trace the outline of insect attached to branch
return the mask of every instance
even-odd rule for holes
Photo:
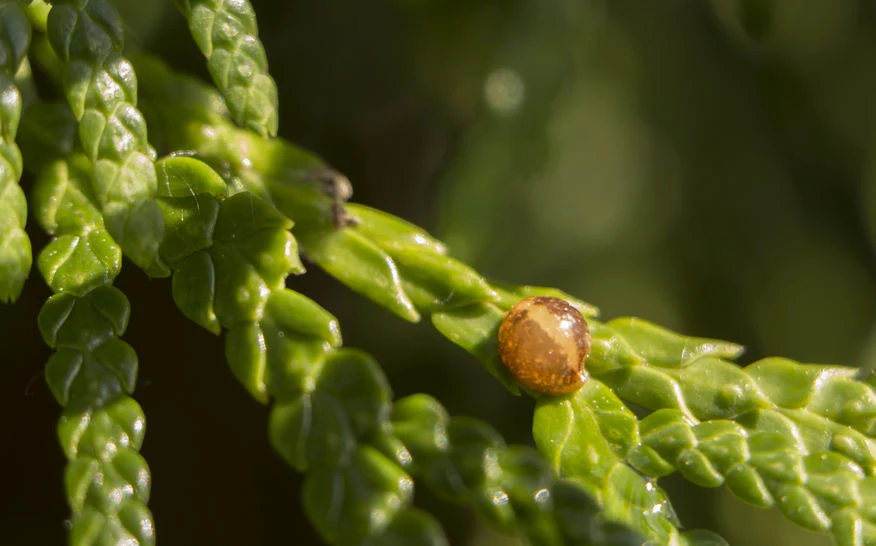
[[[566,301],[555,297],[533,296],[520,300],[506,314],[499,328],[498,345],[500,358],[508,370],[517,381],[529,389],[553,396],[565,395],[577,390],[585,383],[587,376],[583,366],[590,352],[591,338],[588,326],[582,314]]]

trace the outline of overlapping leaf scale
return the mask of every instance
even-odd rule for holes
[[[64,89],[69,103],[79,123],[78,131],[83,150],[93,165],[93,191],[109,232],[131,260],[153,276],[167,276],[170,272],[157,254],[164,234],[163,216],[154,198],[156,190],[155,155],[147,140],[146,124],[137,106],[137,79],[132,64],[121,55],[123,43],[122,21],[108,0],[55,0],[48,16],[47,29],[49,40],[62,65]]]
[[[822,438],[821,446],[812,445],[813,431],[804,431],[780,411],[764,409],[742,416],[738,421],[714,420],[693,425],[679,411],[666,409],[656,412],[641,422],[642,443],[629,456],[641,471],[654,475],[665,474],[677,470],[694,483],[708,487],[724,485],[738,497],[753,505],[764,507],[777,506],[786,517],[810,530],[832,533],[839,545],[871,544],[876,538],[872,507],[876,482],[872,474],[872,451],[859,450],[856,455],[871,459],[868,466],[834,450],[837,436],[829,434]]]
[[[22,105],[21,93],[15,81],[15,75],[26,55],[30,44],[31,28],[21,4],[17,1],[0,1],[0,301],[6,302],[17,300],[32,266],[32,251],[30,241],[24,229],[27,218],[27,202],[19,183],[22,172],[22,160],[20,151],[16,143],[16,135],[21,115]]]
[[[591,378],[582,389],[571,395],[563,397],[543,397],[538,400],[533,423],[533,434],[539,451],[546,456],[556,474],[577,484],[596,498],[605,511],[607,518],[625,523],[659,544],[719,545],[726,543],[718,536],[703,530],[681,532],[676,518],[666,496],[653,480],[645,479],[625,462],[629,452],[639,444],[638,424],[635,416],[602,382]]]
[[[46,281],[55,293],[43,306],[37,322],[46,344],[55,350],[46,365],[45,374],[51,392],[65,409],[58,425],[58,437],[68,461],[64,477],[65,490],[72,513],[69,543],[74,545],[127,543],[144,545],[155,544],[155,532],[152,517],[147,507],[150,485],[149,467],[139,453],[145,431],[145,419],[141,408],[129,395],[135,388],[138,364],[137,357],[132,347],[120,339],[128,324],[130,305],[124,294],[110,285],[120,270],[121,250],[104,229],[102,217],[90,192],[91,165],[85,157],[73,155],[67,160],[56,160],[45,167],[38,177],[33,194],[36,218],[53,239],[40,254],[38,265]]]
[[[279,139],[266,139],[228,123],[208,88],[195,80],[173,73],[154,58],[142,57],[137,59],[138,71],[145,74],[142,92],[143,108],[151,127],[159,133],[161,142],[170,150],[190,150],[223,175],[229,185],[229,192],[249,191],[274,204],[287,217],[294,218],[297,226],[311,226],[294,230],[306,256],[351,286],[407,320],[417,321],[420,316],[401,284],[399,270],[392,258],[364,235],[334,229],[332,214],[339,202],[338,178],[313,154]]]
[[[230,125],[211,101],[198,100],[210,94],[201,83],[175,75],[153,59],[138,60],[139,72],[151,74],[143,88],[143,106],[152,127],[159,126],[168,146],[190,151],[222,173],[232,193],[242,190],[241,180],[255,180],[255,187],[268,189],[270,200],[286,217],[292,217],[305,255],[355,289],[409,320],[418,320],[420,312],[431,313],[434,322],[450,339],[481,357],[489,369],[514,392],[519,388],[498,360],[494,335],[504,311],[524,296],[542,294],[567,298],[587,316],[595,316],[596,308],[549,287],[492,287],[468,267],[445,256],[444,246],[414,226],[382,212],[352,204],[346,208],[354,223],[346,229],[339,229],[337,212],[347,196],[342,177],[324,166],[320,159],[279,139],[264,139]],[[230,327],[225,348],[232,370],[257,399],[266,400],[272,395],[278,402],[272,415],[271,438],[277,450],[295,467],[310,472],[312,461],[325,460],[337,465],[362,464],[349,417],[345,419],[337,398],[313,390],[318,383],[322,367],[335,342],[329,325],[335,322],[318,317],[307,319],[308,324],[322,324],[323,336],[301,335],[301,324],[283,326],[281,305],[272,305],[276,296],[272,294],[259,323],[243,323]],[[599,535],[589,523],[574,522],[574,507],[589,504],[580,488],[558,484],[555,494],[569,501],[555,508],[565,516],[566,535],[572,542]],[[348,540],[337,534],[338,515],[328,508],[344,506],[351,510],[356,506],[326,500],[314,504],[326,507],[324,515],[310,514],[327,540]],[[337,475],[334,482],[325,477],[310,492],[346,491]],[[205,265],[201,273],[191,275],[209,287],[216,273]],[[382,446],[387,440],[378,436],[371,445]],[[323,430],[310,441],[306,431]],[[201,306],[200,316],[211,315],[207,306]],[[308,316],[313,310],[298,309],[299,316]],[[403,500],[402,492],[395,490],[392,499]],[[391,521],[407,521],[404,512]],[[548,511],[555,510],[551,504],[539,506]],[[382,453],[395,453],[383,445]],[[505,512],[507,517],[518,517],[514,512]],[[332,476],[328,470],[318,476]]]
[[[831,366],[808,366],[781,359],[764,360],[744,370],[726,359],[736,358],[743,350],[738,345],[722,341],[681,336],[639,319],[617,319],[605,325],[590,319],[595,344],[588,365],[590,375],[610,386],[620,397],[650,409],[670,408],[695,421],[733,419],[772,407],[780,407],[782,416],[796,426],[776,433],[803,436],[804,459],[813,465],[816,457],[832,460],[839,480],[861,479],[872,474],[875,447],[867,436],[873,432],[876,401],[871,385],[855,380],[852,370]],[[434,325],[451,340],[480,357],[490,371],[512,390],[518,388],[497,359],[496,333],[504,312],[520,298],[543,291],[531,288],[492,288],[493,294],[471,294],[474,301],[453,301],[457,288],[468,286],[465,274],[453,269],[455,263],[443,254],[443,247],[415,227],[354,204],[347,209],[360,222],[344,229],[348,237],[317,223],[298,226],[304,241],[342,240],[360,236],[378,248],[398,269],[399,285],[419,312],[431,313]],[[871,520],[862,521],[862,503],[842,503],[825,507],[819,523],[815,523],[816,505],[828,503],[823,496],[806,494],[796,488],[783,497],[788,505],[783,510],[790,518],[812,529],[832,531],[842,544],[854,544],[868,536]],[[622,463],[624,453],[613,461],[615,489],[647,496],[648,483],[636,483],[634,473]],[[320,256],[349,256],[345,268],[371,266],[341,245],[332,245],[331,252],[317,253],[315,261],[331,273],[333,269]],[[275,183],[269,185],[281,209],[293,200],[287,196],[303,186]],[[636,527],[648,535],[680,536],[669,521],[664,531],[646,524]],[[777,451],[792,457],[777,464],[792,464],[794,445],[776,447]],[[721,539],[699,533],[687,540],[716,541]],[[835,457],[843,457],[858,469],[854,471],[836,462]],[[595,315],[595,309],[576,301],[586,316]],[[381,289],[379,285],[363,288],[347,282],[364,293]],[[673,460],[673,464],[695,465],[697,461]],[[290,211],[307,206],[298,200]],[[822,474],[831,466],[827,462],[819,467]],[[612,517],[622,517],[606,504]],[[607,427],[603,433],[618,433]],[[826,431],[830,442],[822,442]],[[369,294],[379,302],[380,295]]]
[[[281,142],[260,142],[223,125],[212,131],[195,131],[183,121],[184,126],[182,147],[194,149],[212,164],[227,167],[234,176],[253,173],[261,177],[278,209],[297,220],[297,229],[308,257],[347,284],[412,321],[422,313],[430,313],[436,326],[450,339],[480,357],[495,375],[513,390],[517,388],[496,357],[495,333],[503,314],[517,299],[536,293],[555,295],[544,289],[490,287],[473,272],[445,257],[443,246],[413,226],[379,212],[351,205],[346,208],[357,221],[341,230],[332,222],[339,195],[319,160]],[[746,416],[765,420],[771,407],[783,418],[771,420],[779,435],[802,435],[810,467],[825,456],[838,475],[856,481],[861,491],[872,487],[845,463],[839,465],[836,455],[848,458],[869,476],[874,407],[870,384],[856,382],[849,371],[836,367],[814,367],[781,360],[766,361],[744,370],[727,360],[737,357],[742,348],[732,343],[681,336],[637,319],[618,319],[606,325],[590,319],[595,345],[587,367],[594,378],[605,383],[623,398],[648,408],[675,410],[689,422],[716,421],[716,435],[730,418],[742,424]],[[635,481],[630,471],[605,455],[613,469],[602,490],[641,494],[650,486]],[[838,530],[863,528],[853,506],[843,505],[832,511],[832,531],[844,544],[862,535]],[[795,447],[778,443],[774,450],[776,457],[775,471],[781,473],[786,465],[794,467]],[[758,483],[749,472],[738,471],[756,493],[742,497],[759,504]],[[796,488],[785,498],[800,499],[799,513],[814,501]],[[690,460],[673,460],[672,464],[707,467],[700,458],[689,455]],[[646,443],[635,449],[637,463],[650,448]],[[586,316],[596,315],[593,308],[576,301]],[[661,466],[656,456],[650,456],[655,469]],[[790,422],[795,426],[782,428],[779,424]]]
[[[556,289],[530,286],[493,286],[471,268],[447,255],[444,245],[414,225],[386,213],[362,205],[344,204],[351,223],[340,230],[331,220],[338,199],[332,185],[325,183],[325,168],[278,168],[277,163],[262,159],[257,170],[265,176],[267,185],[279,209],[296,220],[296,230],[306,257],[348,286],[406,319],[416,321],[422,313],[430,316],[435,327],[449,339],[479,357],[487,369],[513,393],[518,393],[520,388],[499,359],[496,344],[498,327],[505,312],[521,298],[536,295],[560,297],[567,300],[587,317],[593,317],[599,312],[596,308]],[[237,159],[236,164],[246,163]]]
[[[286,275],[302,271],[294,239],[288,230],[292,223],[265,201],[245,190],[226,197],[228,190],[217,173],[198,159],[174,156],[158,161],[158,198],[165,215],[168,235],[160,251],[173,270],[173,295],[181,311],[213,333],[226,329],[226,355],[232,372],[255,398],[264,403],[274,399],[269,428],[270,442],[289,464],[306,475],[303,494],[310,519],[323,538],[331,544],[447,544],[443,532],[432,517],[410,506],[414,482],[398,464],[369,444],[387,433],[391,393],[380,368],[366,353],[339,348],[342,340],[336,319],[309,298],[285,288]]]
[[[464,417],[450,418],[438,401],[426,395],[413,395],[394,403],[392,421],[394,438],[402,445],[386,444],[385,450],[394,454],[397,460],[445,500],[471,506],[491,525],[506,532],[516,532],[527,538],[530,543],[542,545],[585,544],[643,544],[643,536],[607,519],[599,506],[580,484],[567,480],[558,480],[551,468],[535,450],[522,447],[508,447],[497,432],[481,421]]]
[[[619,319],[595,328],[593,352],[588,366],[592,374],[610,386],[617,394],[654,411],[639,424],[640,443],[628,452],[629,461],[644,473],[657,477],[677,470],[694,483],[709,487],[724,485],[739,498],[757,506],[778,506],[784,515],[807,529],[831,533],[841,546],[876,542],[876,512],[872,511],[876,468],[876,441],[873,436],[873,419],[876,414],[876,397],[870,384],[856,379],[856,370],[837,366],[805,365],[781,358],[766,358],[743,368],[724,359],[734,357],[732,347],[704,355],[683,346],[673,333],[633,319]]]
[[[259,39],[255,14],[249,0],[177,0],[176,4],[187,20],[191,34],[207,61],[208,70],[215,84],[223,96],[235,123],[249,129],[262,136],[276,137],[278,125],[278,100],[276,84],[268,72],[268,65],[265,50]]]

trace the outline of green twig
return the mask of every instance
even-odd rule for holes
[[[148,142],[145,122],[137,106],[137,78],[131,63],[121,55],[123,44],[122,21],[108,0],[55,0],[48,15],[47,28],[49,40],[62,65],[62,78],[67,99],[79,124],[78,131],[83,151],[93,164],[93,193],[99,205],[109,232],[131,260],[154,276],[165,276],[170,273],[157,256],[164,229],[161,212],[154,198],[156,189],[155,154]]]
[[[278,101],[276,84],[268,72],[268,65],[265,50],[259,39],[255,14],[248,0],[233,1],[227,0],[176,0],[177,5],[187,20],[193,38],[206,59],[209,72],[227,104],[234,122],[262,136],[276,136],[278,125]]]
[[[44,167],[34,187],[34,202],[37,220],[53,238],[40,254],[38,264],[41,273],[55,294],[44,305],[39,316],[39,327],[45,342],[55,350],[46,365],[46,380],[54,396],[65,409],[58,426],[58,437],[68,461],[63,482],[72,513],[69,543],[75,545],[136,543],[142,545],[155,544],[155,532],[151,514],[147,508],[150,486],[149,468],[139,453],[145,431],[145,418],[139,405],[129,395],[135,388],[138,362],[134,350],[120,339],[127,326],[131,308],[123,293],[110,285],[121,267],[121,250],[105,229],[101,215],[91,194],[91,169],[86,157],[79,155],[66,160],[56,160]]]
[[[30,241],[24,230],[27,218],[27,205],[25,196],[18,183],[23,169],[21,154],[16,143],[16,136],[22,108],[22,95],[15,79],[16,74],[26,58],[31,38],[31,27],[19,1],[0,0],[0,301],[12,301],[18,298],[32,266],[32,253]]]

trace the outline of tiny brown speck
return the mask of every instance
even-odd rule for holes
[[[558,298],[541,296],[532,296],[519,301],[507,312],[499,328],[498,340],[500,358],[506,367],[519,383],[532,390],[556,396],[572,393],[584,384],[583,366],[590,350],[590,333],[586,322],[581,313],[566,301]]]

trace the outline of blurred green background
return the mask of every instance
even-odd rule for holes
[[[254,2],[271,66],[280,90],[280,135],[319,153],[354,182],[356,200],[420,224],[448,242],[451,252],[498,281],[556,286],[601,307],[604,318],[634,314],[687,334],[730,339],[748,346],[745,362],[773,354],[810,362],[876,366],[876,4],[862,0],[436,0],[346,0],[263,2]],[[161,544],[319,544],[298,503],[301,480],[270,450],[266,436],[267,410],[251,400],[226,369],[221,341],[182,319],[172,304],[168,281],[150,281],[127,263],[118,283],[134,304],[128,340],[141,357],[137,394],[149,421],[143,452],[153,471],[152,506]],[[36,332],[36,314],[49,292],[35,272],[17,306],[0,308],[0,359],[3,363],[0,421],[7,444],[0,451],[0,543],[16,545],[61,544],[67,515],[61,482],[63,458],[53,433],[59,410],[40,374],[49,353]],[[532,401],[508,395],[471,357],[424,325],[406,324],[312,268],[288,284],[322,303],[341,320],[346,343],[372,352],[385,367],[397,396],[424,391],[437,397],[454,413],[486,418],[513,443],[530,443]],[[775,512],[751,509],[724,492],[698,489],[674,478],[663,481],[685,526],[716,529],[735,545],[825,545],[829,540],[794,528]],[[176,68],[206,77],[203,60],[170,2],[117,1],[127,18],[129,44],[158,53]],[[466,510],[446,505],[418,488],[416,502],[440,515],[452,544],[499,546],[520,543],[485,530]],[[37,249],[46,237],[30,229]]]

